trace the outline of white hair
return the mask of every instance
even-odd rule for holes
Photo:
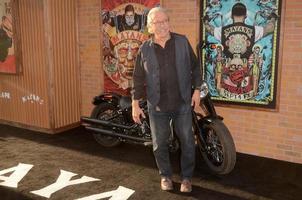
[[[151,28],[151,23],[153,22],[154,16],[156,13],[160,12],[166,14],[168,17],[167,10],[165,8],[159,7],[156,7],[152,8],[149,12],[147,16],[147,24],[148,32],[152,34],[153,32],[153,30]]]

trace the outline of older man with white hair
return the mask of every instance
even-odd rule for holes
[[[173,190],[172,171],[169,157],[168,140],[170,133],[170,121],[173,121],[174,127],[181,144],[181,176],[182,178],[180,192],[192,192],[192,179],[195,163],[195,145],[192,130],[192,106],[199,106],[200,97],[201,73],[199,63],[195,55],[189,42],[185,36],[171,32],[170,29],[169,18],[165,9],[159,7],[151,9],[148,14],[147,23],[148,30],[151,34],[151,38],[142,45],[137,56],[133,77],[132,104],[132,109],[133,120],[138,123],[141,123],[141,117],[145,117],[143,112],[139,105],[139,101],[144,95],[146,90],[150,123],[152,135],[154,156],[158,167],[161,178],[161,190]],[[192,96],[192,87],[194,91]]]

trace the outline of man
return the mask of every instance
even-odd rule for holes
[[[4,62],[6,59],[9,53],[9,48],[13,47],[12,46],[12,34],[13,36],[11,29],[11,24],[9,20],[6,16],[2,16],[2,22],[0,28],[0,62]]]
[[[116,13],[109,13],[108,11],[104,11],[102,12],[103,24],[106,23],[110,24],[111,26],[115,26],[116,28],[117,33],[130,30],[143,32],[144,24],[144,14],[142,15],[137,14],[136,15],[134,6],[130,4],[129,3],[126,7],[125,5],[124,14],[122,15],[116,15]]]
[[[254,96],[256,96],[258,92],[258,87],[260,77],[260,73],[262,69],[263,62],[263,58],[261,54],[261,49],[260,45],[254,45],[253,50],[253,55],[252,53],[248,60],[249,68],[252,71],[253,81]]]
[[[172,120],[181,144],[181,173],[182,179],[180,192],[191,192],[192,189],[191,180],[193,174],[195,162],[195,145],[192,130],[192,123],[191,106],[195,106],[199,105],[200,98],[201,72],[195,55],[186,37],[175,33],[170,32],[169,18],[164,8],[157,7],[150,10],[147,19],[147,26],[149,31],[152,35],[150,40],[146,41],[141,47],[137,57],[133,75],[132,105],[132,109],[133,120],[138,123],[141,123],[140,118],[145,117],[143,112],[139,105],[139,100],[143,97],[144,91],[146,87],[149,116],[152,135],[154,156],[158,167],[161,178],[161,190],[173,190],[173,184],[171,179],[172,175],[172,171],[169,158],[168,144],[168,140],[170,132],[170,121]],[[192,86],[194,87],[194,92],[191,98]]]
[[[216,49],[217,51],[217,55],[215,59],[215,79],[216,85],[218,90],[220,90],[221,86],[221,78],[222,70],[225,64],[225,57],[223,55],[223,46],[219,44]]]
[[[142,24],[141,19],[141,15],[136,14],[134,9],[133,5],[130,4],[125,7],[125,14],[122,16],[118,16],[118,22],[119,20],[118,28],[120,32],[123,31],[127,30],[131,30],[140,31],[141,29]]]
[[[268,19],[267,23],[264,27],[260,26],[254,26],[248,25],[244,23],[247,16],[247,10],[245,5],[241,3],[236,3],[232,8],[231,16],[232,16],[233,23],[222,27],[214,27],[209,24],[207,17],[204,19],[206,31],[213,35],[224,47],[224,51],[225,55],[229,58],[238,57],[238,56],[247,58],[252,53],[251,50],[256,41],[269,34],[273,32],[275,28],[275,24],[277,16],[275,13],[272,13]]]

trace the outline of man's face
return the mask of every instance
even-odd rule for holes
[[[125,20],[127,25],[129,26],[133,25],[135,21],[134,16],[134,12],[130,11],[129,11],[125,13]]]
[[[153,19],[151,25],[151,29],[152,29],[154,34],[156,38],[167,38],[169,36],[170,32],[170,28],[168,16],[164,13],[162,12],[158,12],[154,14]]]
[[[220,1],[221,0],[211,0],[210,2],[211,6],[219,6],[221,4]]]
[[[126,40],[115,46],[116,55],[118,59],[118,67],[120,72],[125,78],[130,79],[132,78],[133,71],[134,67],[134,63],[140,44],[140,42],[135,40]]]
[[[221,54],[222,52],[222,47],[221,46],[217,46],[217,52]]]
[[[230,70],[232,71],[241,70],[243,67],[243,61],[239,58],[235,58],[231,60],[230,63]]]
[[[254,54],[259,54],[260,50],[260,48],[259,47],[255,47],[254,52],[256,53]]]

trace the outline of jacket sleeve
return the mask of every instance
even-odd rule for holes
[[[140,50],[137,55],[135,64],[133,74],[133,81],[131,95],[132,93],[132,99],[135,100],[140,100],[144,95],[145,75],[143,63],[142,59],[142,55],[141,50]]]
[[[197,58],[188,40],[189,51],[190,59],[192,78],[192,84],[193,88],[197,88],[201,86],[202,81],[201,74],[201,68],[199,63],[200,63]]]

